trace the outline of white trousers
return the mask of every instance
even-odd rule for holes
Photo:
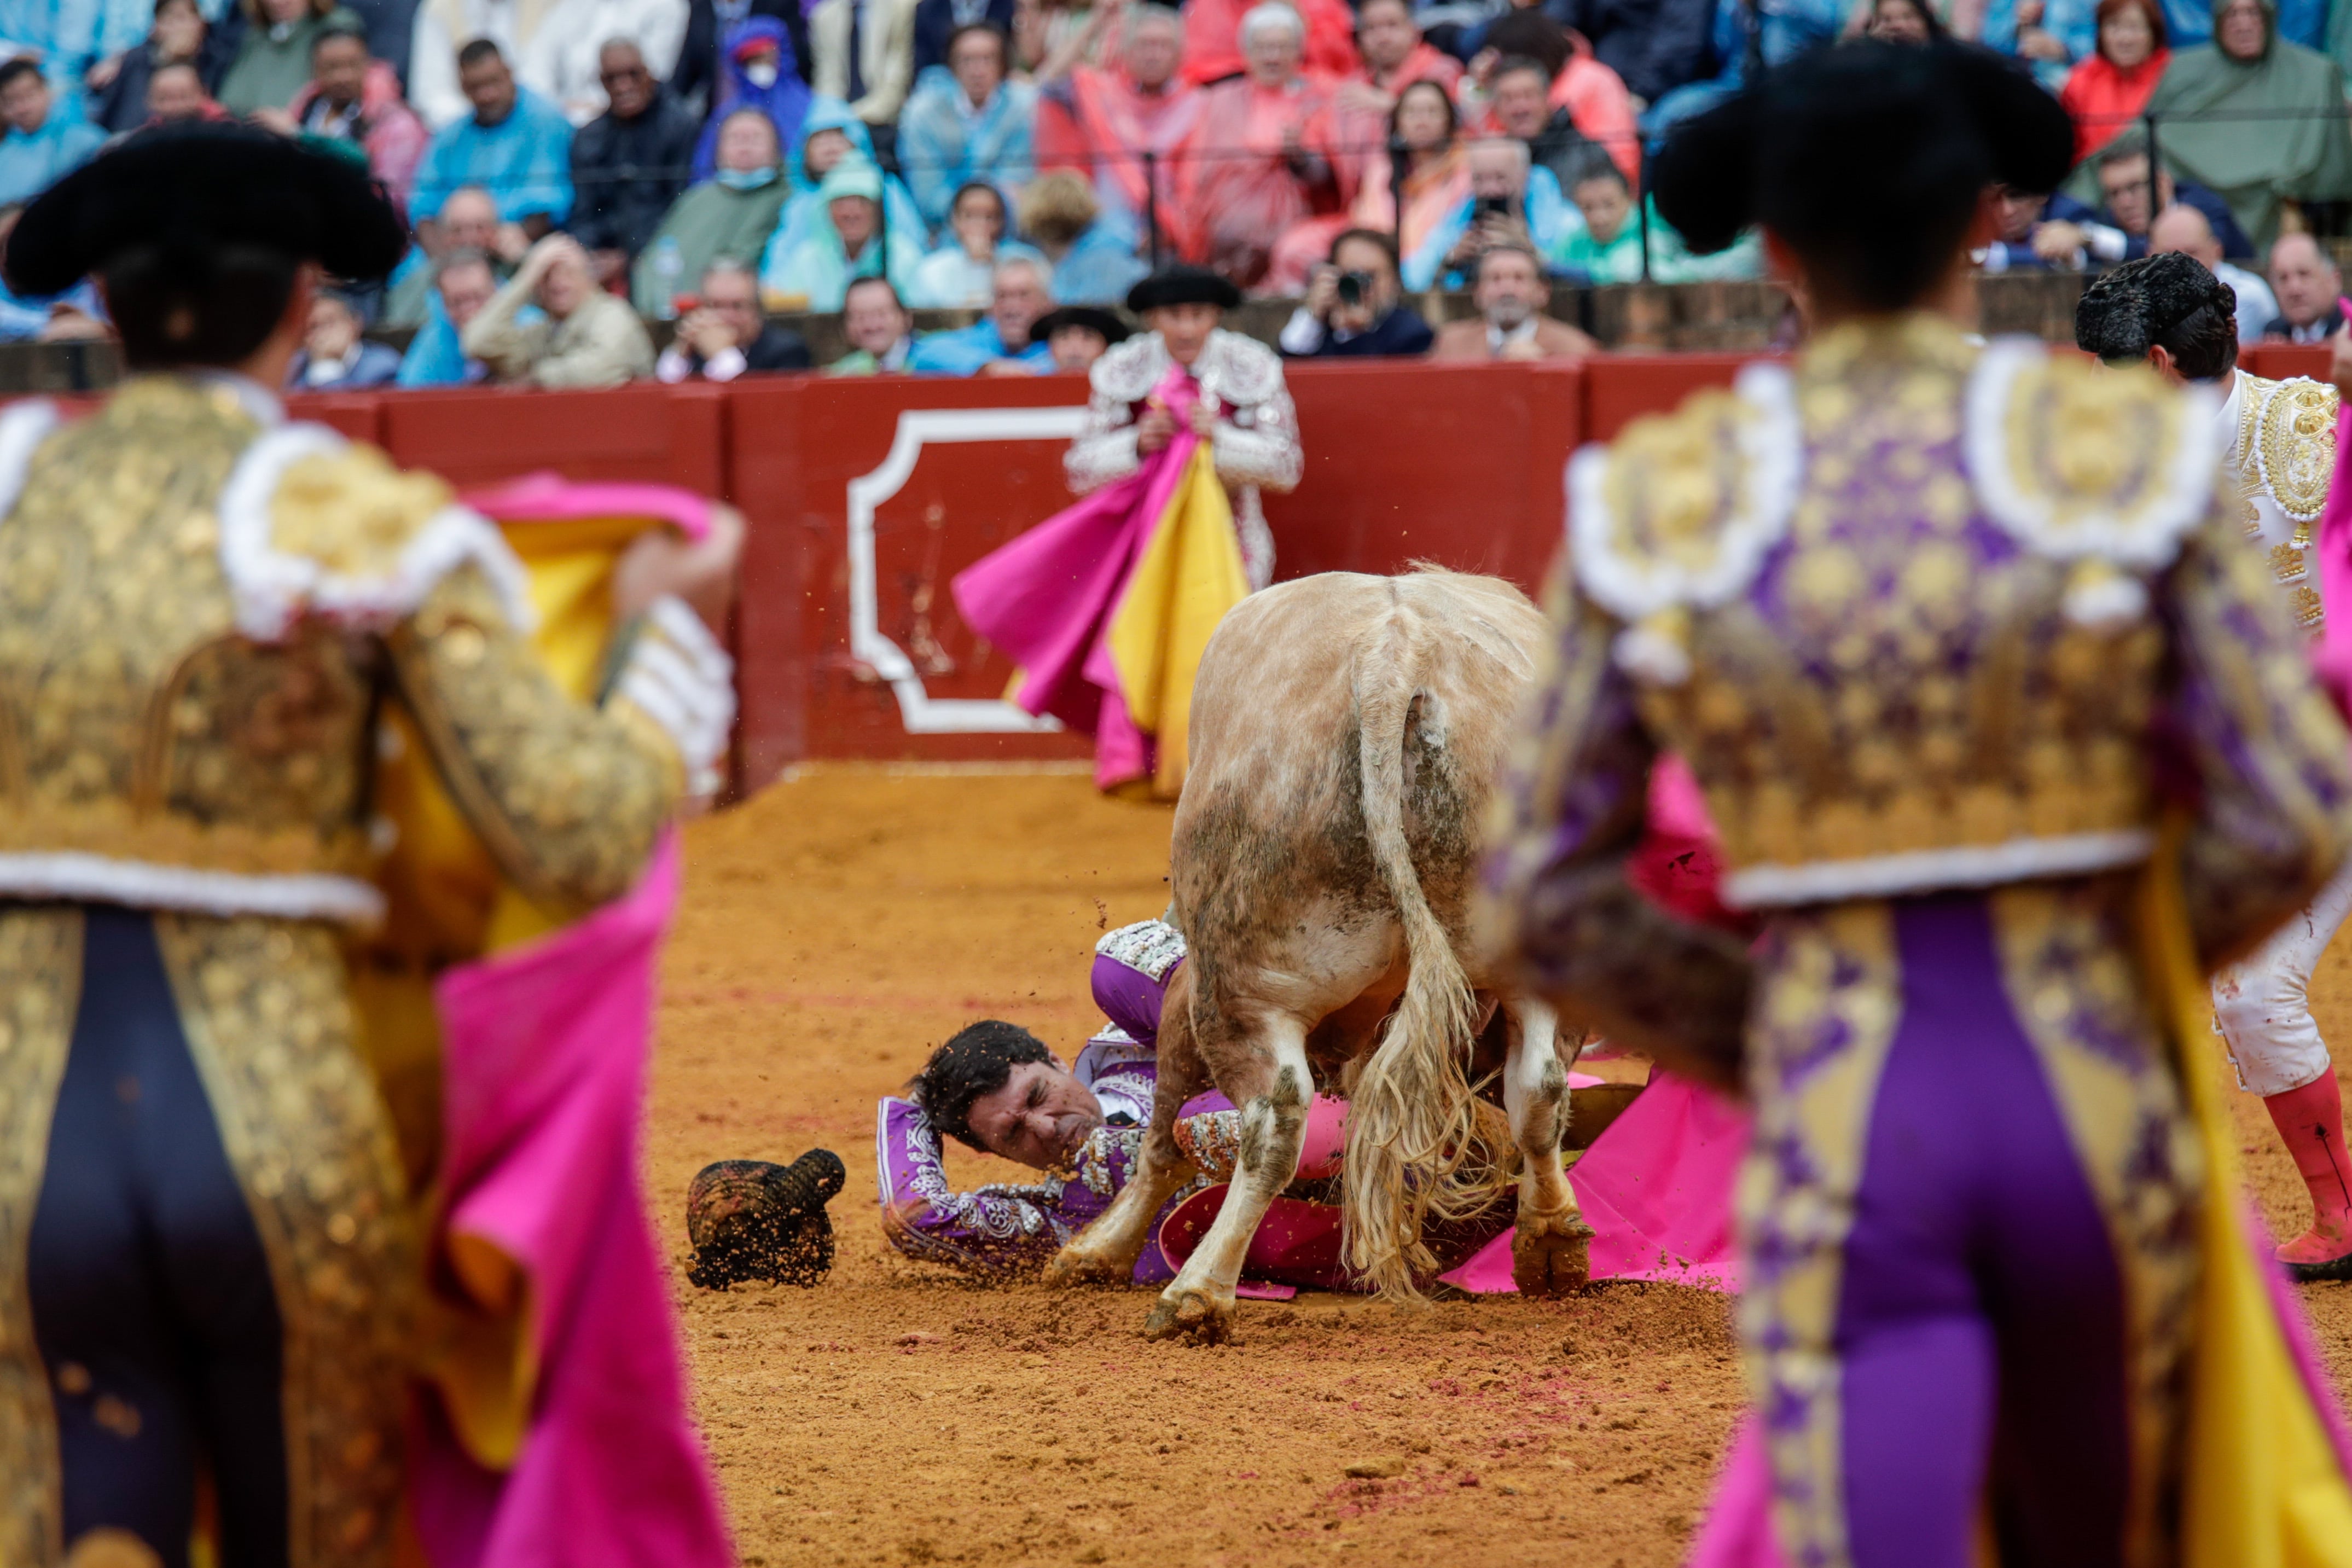
[[[2303,1087],[2332,1070],[2332,1060],[2309,1008],[2308,987],[2315,965],[2352,909],[2352,862],[2347,862],[2305,909],[2290,919],[2253,953],[2215,974],[2212,992],[2218,1031],[2223,1037],[2242,1088],[2263,1098]]]

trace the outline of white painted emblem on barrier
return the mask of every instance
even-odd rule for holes
[[[903,725],[909,733],[1056,732],[1063,727],[1051,717],[1033,717],[1011,702],[994,699],[932,699],[911,658],[879,630],[874,524],[877,508],[902,489],[926,444],[1020,440],[1069,440],[1079,433],[1087,409],[1083,405],[1048,407],[903,411],[898,417],[892,445],[881,466],[847,484],[851,652],[890,683],[901,710]]]

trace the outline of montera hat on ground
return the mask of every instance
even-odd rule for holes
[[[1131,330],[1120,317],[1109,310],[1095,306],[1072,305],[1059,307],[1032,323],[1030,335],[1033,342],[1047,342],[1058,330],[1082,328],[1095,331],[1109,344],[1118,344],[1131,335]]]
[[[201,277],[225,247],[248,247],[317,264],[331,276],[356,280],[380,279],[398,265],[408,247],[400,213],[362,164],[247,125],[199,122],[140,131],[54,184],[30,203],[9,237],[0,269],[16,294],[34,297],[55,295],[127,254],[152,248],[173,268]]]
[[[2107,361],[2141,361],[2154,344],[2200,310],[2210,307],[2224,318],[2235,315],[2236,291],[2191,256],[2168,252],[2137,258],[2094,279],[2079,300],[2075,319],[2077,346]]]
[[[1134,285],[1127,298],[1128,310],[1139,313],[1154,309],[1191,303],[1211,304],[1222,310],[1231,310],[1240,303],[1240,292],[1229,279],[1201,267],[1179,264],[1154,272]]]

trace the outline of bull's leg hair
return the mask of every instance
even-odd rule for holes
[[[1144,1332],[1150,1339],[1189,1338],[1209,1344],[1231,1339],[1237,1286],[1248,1246],[1273,1199],[1290,1183],[1297,1172],[1313,1083],[1305,1048],[1306,1030],[1296,1018],[1276,1016],[1262,1025],[1272,1062],[1263,1072],[1267,1087],[1244,1103],[1237,1168],[1213,1226],[1149,1314]]]
[[[1174,1053],[1163,1047],[1155,1095],[1152,1122],[1141,1144],[1138,1166],[1108,1208],[1050,1258],[1042,1276],[1048,1285],[1125,1284],[1131,1280],[1135,1265],[1150,1238],[1151,1222],[1170,1198],[1197,1173],[1174,1139],[1174,1131],[1182,1104],[1208,1087],[1206,1072],[1195,1052]]]
[[[1570,1046],[1562,1060],[1555,1015],[1539,1001],[1515,998],[1505,1002],[1510,1016],[1504,1086],[1506,1106],[1522,1163],[1513,1246],[1513,1278],[1520,1293],[1532,1297],[1556,1297],[1583,1288],[1589,1277],[1589,1242],[1593,1231],[1584,1224],[1561,1164],[1560,1151],[1570,1112],[1568,1073],[1581,1045]]]

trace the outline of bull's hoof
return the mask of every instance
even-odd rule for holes
[[[1558,1298],[1583,1289],[1590,1278],[1589,1244],[1594,1233],[1573,1205],[1549,1212],[1522,1212],[1517,1217],[1512,1245],[1514,1283],[1521,1295],[1535,1298]]]
[[[1121,1264],[1117,1258],[1082,1247],[1075,1241],[1059,1249],[1048,1261],[1042,1271],[1043,1283],[1050,1287],[1063,1289],[1092,1285],[1115,1285],[1126,1283],[1132,1276],[1133,1264]]]
[[[1163,1293],[1149,1315],[1144,1329],[1145,1338],[1155,1341],[1185,1340],[1205,1345],[1229,1342],[1232,1338],[1235,1301],[1231,1292],[1219,1296],[1202,1289],[1189,1288],[1180,1290],[1172,1286]]]

